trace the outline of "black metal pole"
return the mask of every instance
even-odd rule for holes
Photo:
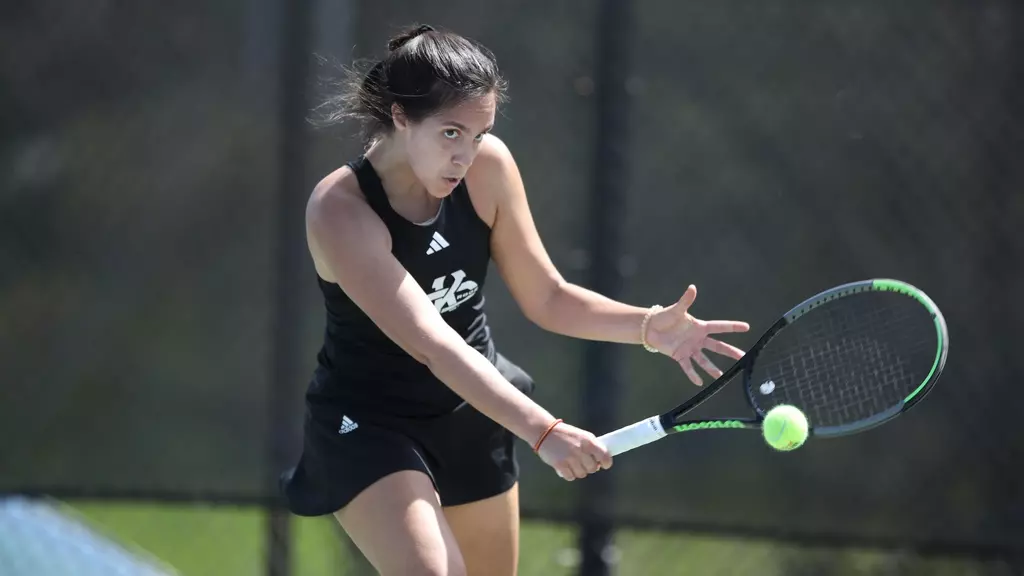
[[[272,362],[269,395],[269,462],[271,469],[269,489],[274,493],[277,489],[276,476],[289,465],[292,432],[287,424],[297,418],[287,409],[295,404],[288,398],[294,387],[289,384],[298,372],[297,365],[300,359],[299,343],[303,341],[296,332],[301,324],[298,317],[302,308],[298,299],[305,248],[303,216],[305,201],[305,160],[307,145],[304,128],[307,111],[307,84],[311,46],[311,22],[312,0],[285,0],[282,5],[282,23],[279,98],[279,186],[275,213],[277,225],[276,251],[273,272]],[[267,576],[287,576],[290,572],[290,514],[279,504],[268,505]]]
[[[596,37],[594,78],[596,103],[596,132],[592,189],[588,235],[590,288],[611,298],[618,298],[621,291],[620,253],[623,196],[628,183],[628,99],[626,87],[630,68],[629,50],[633,35],[632,2],[621,0],[601,0]],[[610,556],[614,527],[608,513],[613,502],[613,470],[589,477],[581,483],[580,536],[581,576],[607,576],[613,572]],[[582,404],[583,426],[597,434],[602,433],[613,420],[621,395],[621,347],[610,343],[589,342],[585,350],[584,381]]]

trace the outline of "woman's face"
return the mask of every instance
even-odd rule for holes
[[[492,93],[484,96],[469,99],[418,122],[409,122],[399,115],[395,119],[397,134],[402,140],[414,173],[432,196],[442,198],[450,194],[464,177],[477,154],[484,135],[493,127],[496,110],[496,96]]]

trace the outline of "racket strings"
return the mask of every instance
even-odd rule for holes
[[[766,410],[777,404],[793,404],[803,409],[816,427],[844,426],[873,417],[898,405],[925,380],[933,362],[937,347],[934,324],[927,310],[911,298],[891,293],[866,293],[830,302],[806,314],[784,330],[761,351],[748,383],[750,395],[757,409]]]

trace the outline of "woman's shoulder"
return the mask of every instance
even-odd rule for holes
[[[354,170],[346,163],[323,177],[314,187],[310,195],[310,203],[341,202],[361,201],[366,204],[366,198],[362,191],[357,177]]]
[[[386,241],[390,250],[390,237],[385,226],[370,205],[360,186],[356,173],[346,164],[335,170],[323,178],[313,189],[307,202],[306,213],[307,232],[314,237],[328,236],[336,239],[341,236],[381,235]]]
[[[489,133],[483,137],[478,153],[466,176],[472,175],[485,178],[499,176],[509,168],[514,166],[515,162],[511,151],[507,145],[496,135]]]
[[[498,137],[492,134],[486,134],[479,151],[465,177],[466,185],[479,215],[489,226],[493,226],[498,208],[504,201],[504,197],[522,188],[521,178],[512,153],[507,145]]]
[[[307,219],[326,213],[331,213],[335,219],[343,213],[346,219],[351,218],[363,219],[375,215],[360,185],[359,179],[350,165],[346,164],[325,175],[314,187],[307,202]]]

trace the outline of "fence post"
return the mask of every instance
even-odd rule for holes
[[[621,287],[622,200],[628,184],[628,99],[626,89],[630,66],[629,49],[632,42],[633,24],[631,16],[633,3],[621,0],[601,0],[595,46],[594,76],[596,105],[596,132],[588,233],[589,273],[589,288],[613,299],[619,298]],[[611,556],[614,525],[609,516],[614,501],[613,470],[586,478],[581,484],[579,548],[581,555],[580,576],[606,576],[612,573],[614,561]],[[613,422],[621,394],[621,347],[611,343],[588,342],[584,354],[584,381],[582,403],[583,427],[599,435]]]
[[[294,388],[291,384],[301,359],[299,343],[304,341],[297,332],[303,324],[298,317],[301,309],[299,298],[305,250],[303,215],[305,202],[305,158],[308,147],[305,132],[305,119],[307,112],[307,82],[309,75],[312,0],[288,0],[281,3],[281,58],[278,94],[279,109],[279,182],[275,212],[277,224],[273,274],[272,352],[268,401],[268,462],[273,476],[290,465],[292,428],[286,425],[296,417],[288,408],[295,404],[288,399]],[[287,576],[290,572],[290,513],[271,498],[267,508],[268,519],[266,573],[270,576]],[[269,477],[271,494],[276,493],[276,483]]]

